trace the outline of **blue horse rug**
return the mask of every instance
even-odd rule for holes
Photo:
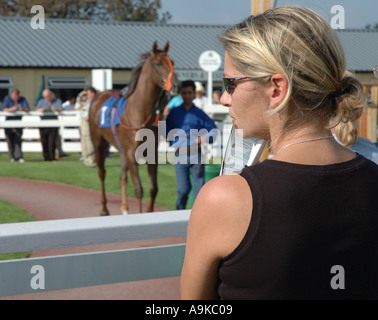
[[[99,125],[101,128],[110,127],[111,125],[111,118],[112,108],[115,107],[119,110],[118,111],[119,115],[121,116],[126,104],[127,99],[124,97],[119,98],[115,98],[114,95],[104,102],[104,103],[101,108]],[[120,124],[120,119],[116,115],[113,120],[114,122],[114,126],[116,126]]]

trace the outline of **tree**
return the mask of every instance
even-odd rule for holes
[[[164,12],[160,18],[158,10],[161,9],[161,0],[69,0],[3,0],[0,4],[0,16],[25,16],[30,17],[30,10],[33,5],[41,5],[45,10],[45,18],[51,18],[74,19],[84,19],[104,21],[105,20],[128,21],[141,21],[166,22],[172,18],[169,12]]]
[[[170,13],[168,12],[163,13],[162,17],[160,20],[158,11],[161,7],[161,1],[159,0],[104,0],[106,3],[106,9],[112,20],[123,21],[154,21],[167,22],[171,17]]]
[[[366,25],[365,28],[365,29],[370,30],[378,30],[378,23],[376,23],[373,27],[370,23]]]

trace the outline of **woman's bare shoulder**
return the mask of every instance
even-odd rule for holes
[[[198,195],[193,207],[190,222],[190,227],[196,231],[201,233],[205,237],[212,238],[211,242],[219,248],[219,253],[220,257],[226,256],[234,250],[243,238],[250,222],[253,204],[251,191],[245,179],[239,175],[224,175],[213,179],[205,184]]]
[[[226,175],[219,176],[207,182],[203,187],[203,191],[207,193],[213,193],[215,190],[219,196],[219,197],[223,197],[225,195],[232,195],[237,197],[239,193],[245,189],[249,189],[248,185],[245,179],[241,176],[237,174],[228,174]]]

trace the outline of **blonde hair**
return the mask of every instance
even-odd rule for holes
[[[361,116],[363,111],[363,107],[365,107],[367,103],[367,100],[365,96],[363,96],[359,99],[360,96],[356,94],[350,94],[347,98],[341,101],[343,110],[348,110],[349,117],[347,118],[340,117],[337,122],[337,124],[335,120],[334,127],[334,132],[339,140],[343,145],[348,147],[354,145],[357,139],[358,124],[358,120]],[[360,83],[351,72],[345,71],[344,75],[344,79],[348,79],[350,83],[355,85],[355,88],[352,88],[350,92],[362,90],[360,88]]]
[[[283,102],[274,108],[272,112],[278,112],[284,115],[285,123],[284,130],[307,121],[319,120],[330,127],[334,127],[341,122],[346,123],[355,121],[356,111],[364,105],[366,99],[363,94],[360,82],[354,77],[344,76],[346,65],[344,52],[336,34],[327,21],[310,9],[299,6],[284,6],[269,10],[259,15],[249,17],[241,23],[231,27],[224,34],[219,37],[223,44],[227,53],[241,72],[263,83],[268,82],[273,74],[283,74],[288,81],[288,92]]]

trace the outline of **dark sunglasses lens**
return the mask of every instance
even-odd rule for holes
[[[230,83],[229,79],[223,78],[223,82],[225,89],[228,94],[230,94],[231,91],[230,88],[231,83]]]

